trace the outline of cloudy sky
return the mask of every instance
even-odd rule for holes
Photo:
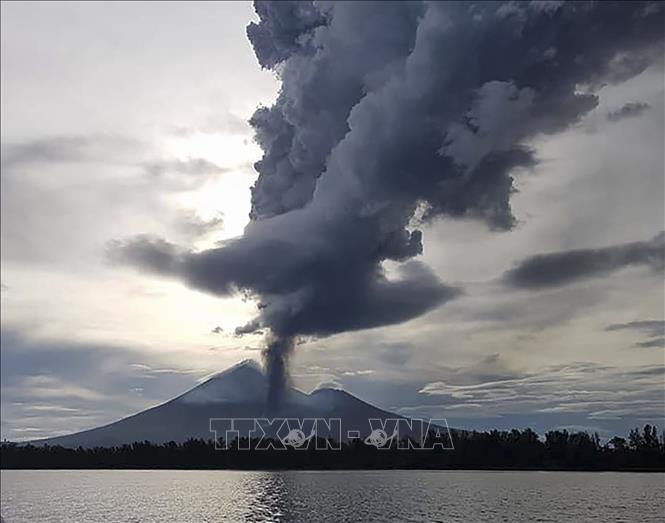
[[[663,425],[664,398],[664,97],[662,29],[650,42],[622,39],[601,78],[592,59],[583,67],[577,56],[597,57],[603,34],[580,40],[573,67],[565,69],[567,48],[547,44],[541,60],[558,61],[556,95],[571,87],[571,98],[543,98],[532,75],[514,67],[507,78],[459,73],[468,61],[436,49],[451,42],[429,38],[427,28],[468,23],[490,42],[504,25],[525,49],[535,17],[564,17],[553,7],[500,6],[491,12],[467,7],[464,15],[395,7],[353,14],[353,8],[256,14],[249,3],[6,3],[2,3],[1,84],[2,438],[21,439],[61,434],[96,426],[165,401],[239,360],[260,357],[267,328],[295,342],[290,371],[295,385],[307,391],[324,384],[341,387],[373,403],[406,415],[444,417],[459,427],[576,427],[608,435],[648,421]],[[416,189],[396,182],[403,173],[452,168],[426,161],[424,116],[440,116],[438,155],[465,169],[462,183],[450,182],[444,195],[430,196],[441,184],[424,180]],[[625,19],[663,21],[659,5],[646,4]],[[292,142],[280,158],[275,150],[285,117]],[[389,28],[377,35],[352,28],[364,16],[377,16],[370,27]],[[425,72],[454,62],[453,81]],[[354,222],[340,201],[365,201]],[[376,132],[380,119],[401,123],[394,132]],[[640,68],[617,64],[617,56],[637,56]],[[297,34],[316,36],[286,41],[294,19]],[[253,21],[255,53],[245,31]],[[359,245],[371,247],[371,259]]]

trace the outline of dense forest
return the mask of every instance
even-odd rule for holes
[[[642,431],[635,429],[630,432],[627,440],[617,436],[602,445],[598,435],[584,432],[550,431],[541,437],[531,429],[506,431],[474,432],[454,431],[454,449],[410,449],[398,448],[398,442],[393,441],[389,448],[378,449],[359,440],[343,443],[340,450],[318,450],[314,439],[301,449],[288,448],[277,450],[249,451],[238,448],[238,441],[231,442],[227,450],[216,450],[215,442],[193,439],[180,444],[174,442],[158,445],[146,441],[118,447],[69,449],[56,446],[37,446],[5,442],[0,447],[0,468],[7,469],[110,469],[116,468],[179,469],[399,469],[528,469],[551,470],[624,470],[665,471],[665,435],[659,436],[657,428],[646,424]],[[258,440],[240,442],[256,446]]]

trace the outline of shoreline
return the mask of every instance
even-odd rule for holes
[[[221,471],[248,472],[288,472],[292,471],[307,472],[354,472],[359,471],[363,472],[380,471],[463,472],[568,472],[591,473],[665,473],[665,468],[633,468],[629,469],[605,468],[594,469],[576,468],[527,468],[523,467],[509,468],[504,467],[472,468],[457,467],[453,468],[394,467],[351,468],[231,468],[177,467],[135,467],[48,467],[40,468],[4,467],[0,466],[0,471],[12,471],[16,470],[35,471],[53,470],[64,471],[89,471],[93,470],[104,471]]]

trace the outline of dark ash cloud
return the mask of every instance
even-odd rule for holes
[[[614,122],[624,119],[638,116],[646,111],[651,106],[647,103],[643,102],[630,102],[625,104],[620,108],[616,110],[608,112],[607,117],[608,120]]]
[[[260,322],[257,320],[252,320],[244,325],[236,327],[234,331],[235,336],[240,337],[246,334],[251,334],[257,332],[260,327]]]
[[[573,283],[584,279],[602,276],[618,270],[633,266],[644,266],[661,273],[665,267],[665,233],[661,233],[652,239],[647,241],[629,243],[597,249],[584,249],[543,254],[530,257],[520,262],[512,269],[503,274],[503,281],[513,287],[525,289],[539,289],[556,287]]]
[[[222,334],[224,331],[224,329],[220,326],[216,326],[215,328],[211,330],[211,333],[218,334]]]
[[[107,258],[110,263],[127,263],[146,270],[160,274],[169,274],[173,271],[176,264],[176,259],[180,254],[181,250],[174,245],[160,238],[148,235],[139,235],[128,241],[116,240],[110,241],[107,246]]]
[[[253,4],[260,19],[259,23],[252,22],[247,28],[247,34],[254,47],[255,53],[260,64],[264,68],[270,69],[300,49],[301,45],[299,39],[317,27],[325,23],[325,16],[310,2],[289,1],[281,2],[257,1]]]
[[[275,105],[258,109],[250,121],[264,154],[255,167],[259,175],[252,192],[251,222],[242,236],[218,248],[196,253],[155,239],[139,238],[113,243],[113,259],[147,270],[180,278],[193,287],[221,295],[240,292],[265,304],[253,322],[240,330],[268,328],[272,337],[267,361],[282,370],[296,335],[323,335],[402,322],[426,313],[459,293],[442,283],[427,266],[411,259],[423,252],[422,233],[410,225],[417,210],[424,210],[425,217],[477,218],[493,229],[510,229],[515,222],[510,203],[515,169],[535,167],[537,160],[526,144],[535,135],[559,132],[577,122],[599,103],[594,88],[633,77],[662,56],[663,24],[658,13],[643,14],[645,3],[569,3],[552,5],[484,3],[472,10],[467,3],[378,2],[256,2],[259,21],[250,25],[247,32],[260,64],[278,73],[283,85]],[[394,276],[386,271],[385,261],[400,262]]]
[[[237,335],[248,334],[268,325],[283,336],[300,334],[327,335],[349,330],[355,330],[402,322],[420,315],[435,306],[458,295],[460,290],[442,284],[427,266],[419,262],[411,261],[400,267],[400,278],[391,281],[379,271],[372,279],[365,273],[353,276],[346,273],[335,274],[337,260],[330,260],[326,265],[319,259],[315,265],[292,259],[294,248],[291,244],[276,242],[262,244],[259,258],[253,259],[246,250],[253,251],[259,247],[248,243],[246,237],[229,241],[222,247],[201,252],[184,251],[175,245],[155,237],[139,236],[125,241],[117,239],[108,245],[108,258],[115,263],[132,265],[154,273],[181,278],[194,288],[222,296],[250,289],[265,298],[265,307],[261,308],[261,316],[236,329]],[[278,302],[271,301],[299,284],[308,284],[312,296],[306,306],[299,306],[300,296],[285,296]],[[284,279],[276,278],[276,273],[290,277]]]

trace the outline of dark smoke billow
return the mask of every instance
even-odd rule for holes
[[[424,314],[461,292],[444,284],[424,263],[414,260],[423,250],[422,233],[411,225],[416,211],[426,220],[443,217],[480,219],[496,230],[510,229],[515,222],[510,205],[515,169],[534,167],[538,162],[528,144],[534,136],[562,131],[596,107],[602,85],[624,81],[661,62],[663,54],[663,11],[660,2],[539,2],[521,3],[387,2],[255,2],[259,21],[250,25],[247,32],[261,66],[277,72],[283,85],[275,105],[258,109],[250,120],[264,155],[255,167],[259,174],[252,191],[251,220],[242,236],[214,249],[194,252],[159,239],[139,237],[111,244],[113,258],[156,273],[178,277],[191,286],[220,296],[241,292],[262,303],[256,318],[238,330],[242,333],[266,329],[270,336],[265,358],[271,381],[271,398],[278,399],[286,381],[287,361],[297,335],[321,336],[403,322]],[[387,271],[385,261],[395,262],[396,270]]]

